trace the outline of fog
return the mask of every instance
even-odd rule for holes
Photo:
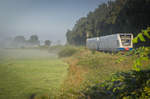
[[[0,43],[1,47],[6,44],[8,44],[7,41],[8,41],[19,35],[24,36],[28,38],[32,35],[38,35],[41,42],[42,41],[46,40],[50,40],[53,42],[62,41],[60,42],[64,44],[66,41],[66,37],[65,37],[67,29],[71,29],[79,18],[86,16],[89,11],[93,11],[98,5],[106,0],[57,0],[0,0],[0,22],[1,20],[0,27]]]
[[[0,52],[0,56],[2,56],[1,59],[8,59],[9,57],[10,60],[19,59],[28,59],[26,60],[35,59],[46,59],[57,58],[57,55],[54,53],[49,53],[49,52],[45,50],[33,49],[25,49],[27,50],[19,49],[10,49],[12,50],[8,49],[3,50],[5,49],[1,49]]]

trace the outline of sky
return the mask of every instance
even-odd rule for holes
[[[72,29],[77,20],[81,18],[81,17],[85,17],[90,11],[94,11],[94,9],[98,7],[98,5],[104,2],[106,2],[106,0],[0,0],[0,38],[8,36],[13,37],[17,36],[18,35],[22,35],[26,37],[27,38],[31,37],[30,36],[35,34],[39,36],[40,40],[50,40],[54,42],[59,40],[63,42],[67,41],[66,40],[65,36],[67,31],[67,29]]]

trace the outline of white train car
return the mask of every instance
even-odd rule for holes
[[[132,39],[133,41],[133,35],[130,33],[117,33],[119,34],[114,34],[106,36],[92,38],[88,38],[86,42],[87,49],[88,48],[92,50],[107,51],[113,51],[128,50],[132,50],[133,46]]]

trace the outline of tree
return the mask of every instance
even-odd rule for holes
[[[45,40],[44,44],[45,42],[45,46],[50,46],[51,45],[51,41],[49,40]]]
[[[17,36],[14,38],[14,42],[17,43],[25,43],[25,41],[26,41],[24,36]]]
[[[145,29],[148,26],[150,26],[150,13],[149,15],[150,9],[150,0],[113,0],[106,3],[104,3],[102,4],[92,12],[88,12],[90,13],[86,16],[88,17],[83,17],[78,20],[72,30],[68,30],[66,34],[67,40],[67,41],[69,44],[78,45],[85,45],[86,43],[86,36],[88,33],[88,37],[92,37],[103,36],[118,33],[133,33],[135,37],[136,36],[137,36],[141,29]]]
[[[37,35],[31,35],[29,41],[32,45],[39,45],[40,43],[39,39]]]
[[[17,36],[13,39],[12,46],[13,47],[15,47],[20,48],[25,46],[26,42],[26,40],[24,36]]]

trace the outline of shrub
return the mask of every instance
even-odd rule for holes
[[[61,57],[67,57],[71,56],[77,52],[78,50],[78,48],[71,46],[67,46],[64,48],[60,51],[59,50],[58,56]]]
[[[113,99],[139,99],[137,98],[144,99],[149,99],[150,97],[150,70],[145,70],[141,71],[131,71],[126,73],[124,72],[120,72],[115,74],[109,81],[105,81],[104,83],[98,84],[95,85],[89,88],[88,89],[86,92],[82,92],[86,95],[84,96],[90,97],[90,99],[106,99],[110,97]]]

